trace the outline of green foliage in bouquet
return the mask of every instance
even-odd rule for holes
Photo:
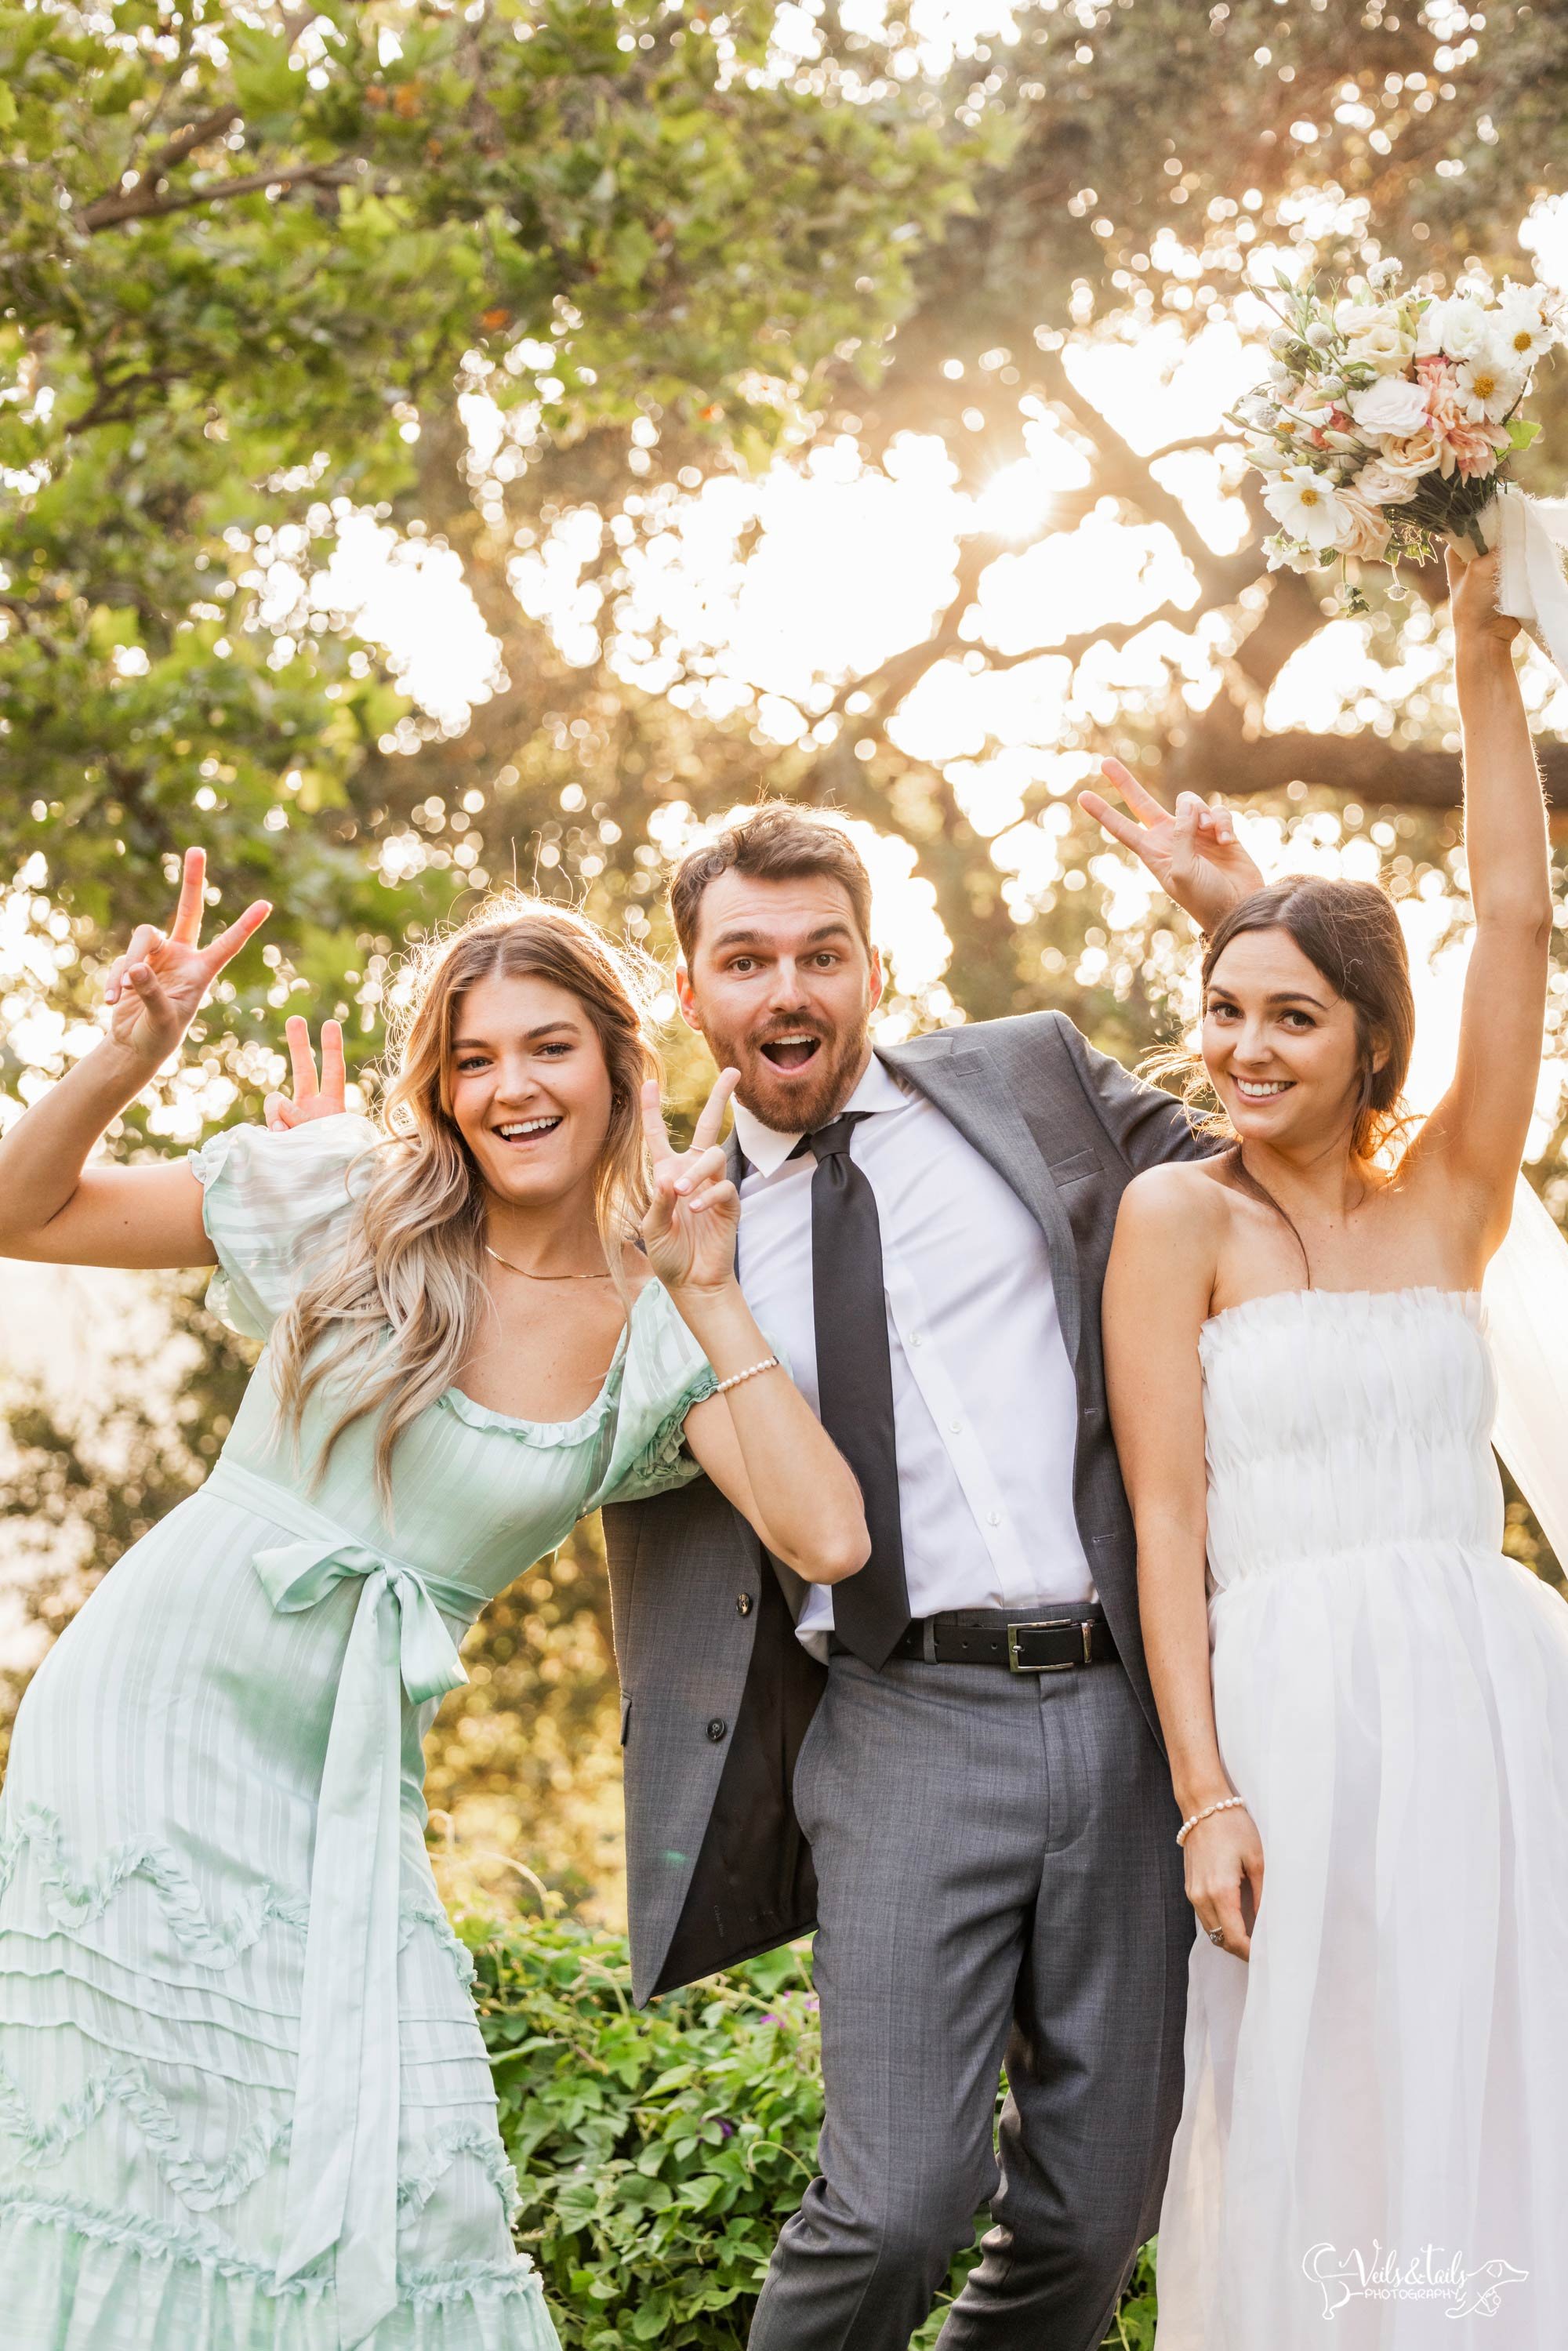
[[[741,2351],[774,2240],[812,2176],[821,2107],[818,2022],[806,1950],[778,1950],[641,2011],[633,2008],[625,1942],[559,1917],[492,1931],[470,1923],[480,2021],[495,2075],[502,2134],[522,2184],[521,2241],[536,2258],[565,2351]],[[1154,2337],[1153,2281],[1145,2252],[1107,2341],[1123,2351],[1146,2351]],[[916,2350],[934,2345],[946,2304],[976,2256],[961,2254]]]

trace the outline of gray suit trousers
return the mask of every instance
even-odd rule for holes
[[[816,1981],[821,1999],[826,2106],[818,2177],[779,2241],[750,2335],[751,2351],[904,2351],[984,2205],[991,2209],[983,2257],[946,2321],[941,2351],[1091,2351],[1101,2343],[1140,2242],[1154,2231],[1181,2095],[1186,1962],[1192,1931],[1166,1771],[1139,1703],[1119,1664],[1018,1677],[1002,1668],[894,1662],[879,1673],[840,1653],[796,1767],[795,1802],[820,1880]],[[992,2116],[1003,2059],[1009,2082],[997,2158]]]

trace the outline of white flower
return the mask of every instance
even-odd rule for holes
[[[1499,423],[1509,414],[1519,400],[1523,391],[1523,371],[1509,365],[1489,340],[1469,360],[1456,369],[1456,379],[1462,413],[1473,423]]]
[[[1417,329],[1416,355],[1422,357],[1443,355],[1458,361],[1469,358],[1486,340],[1490,322],[1486,312],[1476,301],[1461,297],[1433,300],[1423,314]]]
[[[1549,316],[1543,289],[1521,287],[1510,280],[1505,284],[1493,321],[1491,341],[1494,354],[1511,367],[1527,371],[1557,340],[1556,322]]]
[[[1262,494],[1266,508],[1283,531],[1316,549],[1333,546],[1350,520],[1333,484],[1308,465],[1295,465],[1278,475]]]
[[[1307,329],[1304,340],[1314,350],[1322,350],[1330,347],[1333,340],[1333,329],[1325,321],[1318,320]]]
[[[1401,264],[1396,257],[1385,257],[1373,264],[1368,272],[1369,282],[1375,288],[1381,289],[1387,287],[1398,279],[1401,274]]]
[[[1253,444],[1248,451],[1249,461],[1258,469],[1267,473],[1277,473],[1292,462],[1290,453],[1273,442],[1261,442]]]
[[[1347,405],[1356,423],[1376,439],[1386,435],[1404,436],[1417,432],[1427,417],[1427,400],[1425,387],[1402,376],[1385,375],[1364,391],[1350,393]]]
[[[1343,301],[1336,308],[1335,320],[1346,340],[1345,362],[1370,366],[1381,372],[1400,372],[1411,354],[1412,345],[1396,305]]]
[[[1281,532],[1264,541],[1267,568],[1271,571],[1285,569],[1300,571],[1312,568],[1314,560],[1312,550],[1289,539]]]
[[[1416,479],[1392,470],[1375,458],[1356,477],[1355,487],[1368,505],[1381,507],[1405,502],[1416,494]]]

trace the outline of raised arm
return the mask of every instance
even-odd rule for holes
[[[1189,1833],[1185,1847],[1186,1890],[1204,1932],[1218,1929],[1227,1950],[1247,1957],[1250,1925],[1244,1887],[1254,1907],[1261,1894],[1264,1861],[1255,1825],[1244,1807],[1228,1804],[1235,1793],[1219,1755],[1213,1707],[1207,1606],[1207,1489],[1199,1336],[1211,1305],[1224,1198],[1212,1179],[1197,1167],[1167,1166],[1137,1176],[1123,1196],[1104,1286],[1103,1312],[1107,1387],[1117,1450],[1135,1522],[1140,1612],[1145,1653],[1177,1803],[1184,1818],[1224,1803]]]
[[[767,1549],[808,1582],[832,1583],[858,1571],[869,1556],[870,1543],[859,1487],[853,1474],[783,1367],[765,1371],[695,1406],[685,1420],[685,1440],[700,1466],[752,1525]],[[727,1071],[714,1089],[686,1155],[674,1155],[664,1128],[656,1084],[643,1089],[644,1122],[653,1165],[653,1196],[643,1230],[648,1259],[721,1383],[767,1360],[773,1351],[750,1313],[734,1273],[738,1200],[716,1139],[736,1074]]]
[[[1552,913],[1547,836],[1541,785],[1511,649],[1520,624],[1497,611],[1497,559],[1494,555],[1468,563],[1449,555],[1458,695],[1463,732],[1466,858],[1476,928],[1463,998],[1456,1075],[1420,1137],[1414,1162],[1425,1181],[1437,1180],[1477,1241],[1483,1264],[1507,1232],[1539,1078]]]
[[[108,1035],[11,1127],[0,1143],[0,1256],[49,1262],[137,1268],[179,1268],[216,1262],[203,1224],[201,1186],[184,1165],[133,1168],[87,1166],[88,1158],[111,1122],[137,1097],[178,1047],[214,980],[266,918],[271,908],[258,901],[205,948],[199,946],[205,868],[203,851],[186,853],[179,904],[167,937],[152,925],[139,925],[125,954],[111,968],[105,991],[110,1015]]]

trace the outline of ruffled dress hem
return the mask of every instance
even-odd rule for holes
[[[341,2337],[330,2276],[307,2274],[277,2288],[271,2269],[246,2257],[210,2226],[159,2222],[63,2199],[0,2191],[0,2273],[8,2281],[5,2337],[8,2351],[120,2351],[122,2346],[158,2344],[177,2351],[340,2351]],[[521,2253],[514,2261],[461,2262],[399,2273],[400,2305],[365,2339],[361,2351],[557,2351],[557,2339],[532,2262]]]

